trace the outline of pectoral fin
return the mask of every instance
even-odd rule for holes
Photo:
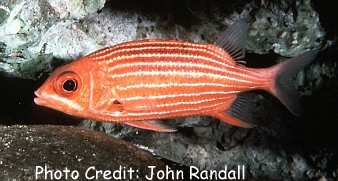
[[[173,132],[177,131],[176,129],[167,125],[164,125],[161,121],[155,120],[146,120],[142,121],[136,121],[124,122],[124,124],[125,124],[136,127],[144,129],[156,131],[161,132]]]

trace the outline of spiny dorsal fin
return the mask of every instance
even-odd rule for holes
[[[248,32],[248,25],[246,21],[244,20],[239,20],[226,29],[222,34],[217,40],[214,44],[224,49],[235,61],[240,60],[244,58],[245,56],[245,51],[244,49]]]

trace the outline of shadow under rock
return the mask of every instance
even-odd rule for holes
[[[18,124],[27,125],[42,124],[65,125],[72,125],[80,122],[74,118],[54,110],[39,106],[34,103],[34,92],[44,81],[47,77],[47,75],[43,77],[36,81],[17,78],[9,77],[0,74],[0,95],[2,96],[0,100],[0,124],[7,125],[13,125]]]

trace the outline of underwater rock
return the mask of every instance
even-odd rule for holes
[[[294,57],[308,50],[321,48],[325,43],[324,39],[326,34],[320,23],[319,15],[312,6],[311,0],[299,1],[282,1],[278,2],[274,1],[268,1],[262,0],[259,6],[253,7],[251,11],[254,15],[251,27],[249,39],[247,43],[247,48],[255,53],[263,54],[271,51],[282,56],[289,57]]]
[[[55,11],[58,16],[58,18],[63,19],[67,18],[68,19],[81,19],[90,14],[99,10],[103,8],[106,1],[107,0],[46,0],[49,4]]]
[[[325,33],[319,22],[318,13],[312,8],[310,0],[302,1],[283,1],[279,2],[265,1],[258,3],[254,1],[240,1],[236,2],[218,1],[184,1],[180,2],[170,1],[161,2],[156,0],[143,3],[131,1],[127,3],[119,0],[107,2],[103,0],[97,1],[79,1],[61,0],[55,1],[19,0],[14,2],[6,0],[0,3],[0,12],[2,16],[0,20],[0,70],[8,75],[24,78],[35,79],[43,72],[49,72],[55,68],[51,64],[53,58],[69,61],[88,54],[100,48],[136,39],[153,38],[168,38],[210,43],[214,42],[220,33],[231,23],[243,18],[248,19],[250,26],[250,31],[246,47],[249,51],[261,54],[269,53],[272,51],[283,56],[296,56],[310,49],[323,47],[327,42],[323,40]],[[147,8],[151,4],[155,8],[150,10]]]
[[[102,133],[82,129],[74,127],[58,126],[5,126],[0,128],[0,136],[1,140],[0,145],[0,180],[61,180],[84,180],[90,178],[97,180],[108,180],[106,178],[113,177],[114,171],[121,170],[121,176],[122,180],[147,180],[145,176],[151,176],[148,166],[154,166],[154,171],[165,170],[165,164],[161,161],[149,153],[136,147],[133,145],[122,140],[111,137]],[[112,172],[104,177],[102,171],[97,178],[95,172],[100,170]],[[126,171],[131,168],[135,171],[133,173]],[[115,176],[118,178],[118,171]]]
[[[123,138],[137,145],[142,145],[151,150],[154,154],[187,166],[196,166],[200,169],[207,170],[220,170],[226,166],[232,168],[241,165],[245,165],[246,179],[261,180],[303,180],[305,173],[316,173],[316,169],[308,165],[306,159],[297,153],[289,154],[287,147],[284,143],[280,144],[279,141],[284,141],[287,139],[283,132],[279,139],[275,137],[275,132],[270,133],[265,130],[257,128],[252,130],[248,129],[243,129],[230,126],[220,123],[212,122],[214,126],[180,130],[176,133],[154,133],[147,131],[138,131],[137,134],[131,134]],[[208,137],[196,131],[198,129],[208,129]]]
[[[63,46],[69,47],[87,37],[83,32],[71,32],[74,28],[69,22],[73,22],[88,15],[104,7],[105,0],[95,1],[90,0],[86,1],[78,0],[72,1],[68,0],[50,1],[26,0],[16,0],[18,1],[2,0],[0,4],[0,71],[8,75],[22,78],[33,79],[37,78],[41,72],[50,72],[52,68],[49,64],[53,58],[65,58],[54,52],[59,52],[66,55],[68,50],[64,49],[58,50]],[[96,50],[99,46],[93,46],[90,51]],[[68,26],[58,26],[59,23],[70,25]],[[78,56],[83,50],[80,49],[76,54]],[[55,49],[55,43],[59,44]],[[54,48],[51,51],[50,46]],[[88,46],[84,46],[84,49]],[[75,46],[74,48],[79,48]]]

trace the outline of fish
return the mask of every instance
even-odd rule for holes
[[[267,68],[249,68],[243,62],[245,55],[245,45],[248,32],[248,23],[244,20],[239,20],[228,27],[213,44],[189,42],[181,40],[165,39],[155,39],[133,40],[101,49],[63,66],[57,68],[35,92],[34,102],[38,105],[48,107],[72,116],[104,122],[121,123],[144,129],[162,132],[173,132],[178,130],[174,127],[164,124],[162,120],[174,118],[200,116],[210,116],[232,125],[245,128],[251,128],[257,126],[253,116],[252,100],[245,94],[252,90],[265,90],[280,100],[290,112],[297,116],[301,115],[303,111],[300,101],[300,97],[292,81],[295,75],[314,60],[319,50],[310,50],[302,54]]]

